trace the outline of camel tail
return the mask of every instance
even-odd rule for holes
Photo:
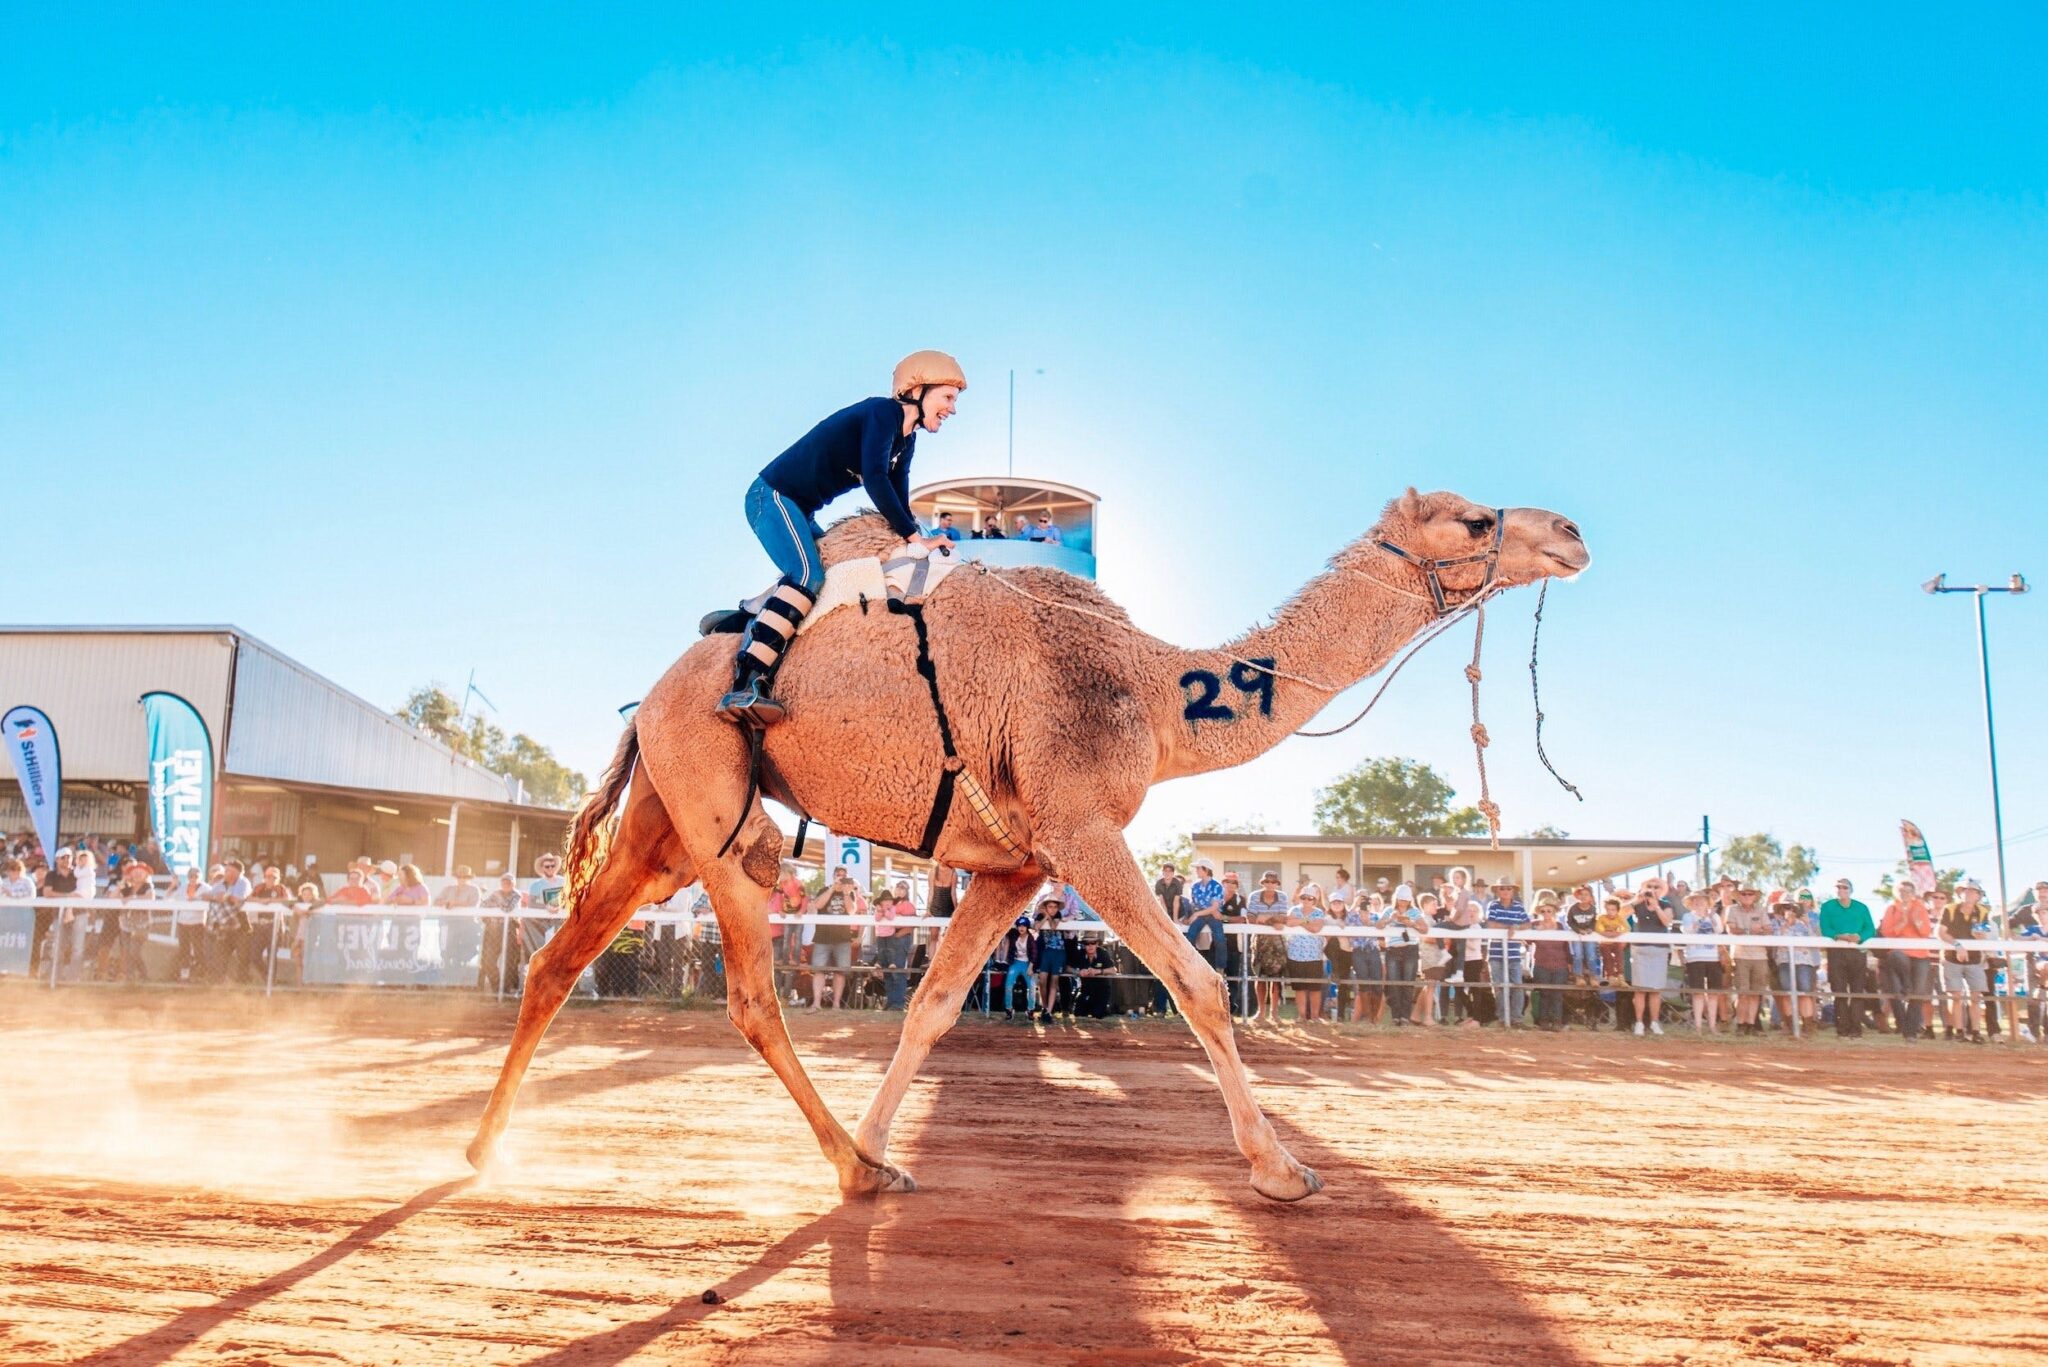
[[[584,800],[570,828],[563,910],[572,912],[606,862],[617,826],[617,816],[640,753],[636,725],[629,721],[611,763],[596,789]]]

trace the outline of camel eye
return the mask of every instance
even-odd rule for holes
[[[1474,538],[1482,537],[1491,530],[1493,523],[1490,517],[1483,516],[1460,520]]]

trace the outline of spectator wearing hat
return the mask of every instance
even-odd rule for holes
[[[1875,927],[1868,906],[1853,897],[1853,887],[1848,879],[1839,879],[1835,886],[1835,897],[1820,905],[1818,921],[1821,936],[1837,943],[1827,950],[1828,977],[1833,995],[1835,1033],[1842,1037],[1860,1037],[1865,1031],[1867,1014],[1874,1008],[1868,958],[1861,944],[1875,936]]]
[[[1423,933],[1430,928],[1429,922],[1417,911],[1413,886],[1404,882],[1394,889],[1391,908],[1382,922],[1386,931],[1384,946],[1387,1008],[1397,1025],[1406,1023],[1412,1015],[1419,971],[1420,944]]]
[[[1087,1019],[1104,1019],[1114,1014],[1113,986],[1116,968],[1097,934],[1085,933],[1068,966],[1080,985],[1076,1014]]]
[[[1288,970],[1288,957],[1281,933],[1265,933],[1249,937],[1255,988],[1253,1020],[1263,1019],[1278,1025],[1285,984],[1283,980]],[[1259,891],[1247,902],[1247,919],[1255,925],[1271,931],[1284,931],[1293,913],[1293,904],[1282,894],[1280,874],[1269,870],[1261,875]]]
[[[1965,1039],[1973,1043],[1986,1043],[1983,1001],[1989,987],[1984,952],[1969,946],[1982,936],[1974,910],[1963,902],[1950,903],[1938,887],[1933,894],[1932,913],[1936,921],[1938,937],[1951,946],[1943,951],[1944,1020],[1946,1037],[1951,1040]]]
[[[916,908],[907,882],[899,881],[890,890],[886,898],[878,896],[873,904],[875,963],[882,977],[884,1009],[898,1011],[907,1009],[911,964],[915,935],[913,929],[897,925],[898,917],[915,916]]]
[[[1329,922],[1319,885],[1309,881],[1298,891],[1296,906],[1287,920],[1288,932],[1284,937],[1288,979],[1295,993],[1298,1020],[1308,1022],[1322,1020],[1327,977],[1322,930]]]
[[[1781,1018],[1781,1028],[1789,1028],[1795,1014],[1803,1027],[1811,1028],[1817,1013],[1816,979],[1822,955],[1818,949],[1794,944],[1777,949],[1773,972],[1778,990],[1777,1011]],[[1811,890],[1801,889],[1797,894],[1781,900],[1773,910],[1773,933],[1781,938],[1793,940],[1819,938],[1818,926],[1814,916],[1815,900]]]
[[[1188,884],[1184,898],[1183,922],[1188,940],[1219,973],[1227,969],[1223,924],[1218,911],[1225,894],[1223,884],[1214,877],[1212,866],[1207,860],[1198,859],[1193,864],[1194,879]]]
[[[1971,877],[1963,880],[1956,889],[1963,907],[1970,915],[1979,939],[1997,939],[1998,935],[1983,886],[1978,879]],[[2003,966],[2003,961],[1995,954],[1985,950],[1982,954],[1988,988],[1981,998],[1986,1031],[1991,1038],[1996,1038],[2000,1032],[1997,995],[1994,990],[1997,970]]]
[[[1069,949],[1068,938],[1061,925],[1064,902],[1060,896],[1042,898],[1036,920],[1037,937],[1034,961],[1038,976],[1038,993],[1041,1010],[1040,1020],[1050,1023],[1055,1016],[1060,992],[1061,979],[1068,971]],[[1070,1001],[1068,1015],[1073,1015]]]
[[[1926,1012],[1932,1005],[1936,963],[1930,948],[1889,948],[1879,952],[1881,1004],[1890,1010],[1895,1027],[1903,1038],[1910,1040],[1926,1036]],[[1929,908],[1918,886],[1908,879],[1895,888],[1893,900],[1879,924],[1880,939],[1936,939]]]
[[[1322,947],[1328,978],[1334,989],[1334,1006],[1331,1018],[1340,1021],[1348,1019],[1352,1011],[1354,990],[1353,976],[1354,942],[1351,936],[1332,935],[1325,938]],[[1331,897],[1325,911],[1330,922],[1337,925],[1363,923],[1351,921],[1353,913],[1347,901]]]
[[[1006,1020],[1014,1018],[1013,991],[1020,980],[1025,986],[1027,1015],[1035,1015],[1038,1009],[1037,986],[1033,971],[1035,943],[1031,916],[1019,916],[999,942],[997,957],[1004,970],[998,998]]]
[[[1489,969],[1499,989],[1501,1023],[1508,1028],[1519,1027],[1524,1003],[1524,965],[1521,945],[1515,938],[1515,933],[1531,924],[1531,915],[1522,904],[1519,890],[1513,880],[1504,877],[1494,881],[1492,898],[1485,907],[1484,924],[1488,930],[1502,933],[1488,942]]]
[[[1736,909],[1727,918],[1727,932],[1741,938],[1732,948],[1733,984],[1736,995],[1736,1029],[1739,1034],[1754,1035],[1764,1032],[1760,1017],[1762,1005],[1770,990],[1768,938],[1773,934],[1769,914],[1760,902],[1761,891],[1751,885],[1738,888]]]
[[[1561,922],[1564,928],[1580,938],[1569,942],[1570,973],[1574,980],[1585,987],[1593,987],[1600,975],[1599,945],[1593,938],[1599,911],[1590,885],[1581,884],[1571,890],[1570,898],[1561,909]]]

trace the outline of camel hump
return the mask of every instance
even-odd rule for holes
[[[897,536],[880,514],[870,509],[865,509],[835,521],[818,542],[821,559],[827,568],[858,557],[879,558],[903,545],[903,538]]]

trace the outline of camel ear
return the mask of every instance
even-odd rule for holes
[[[1423,516],[1423,499],[1415,487],[1410,486],[1399,501],[1398,508],[1403,516],[1414,521],[1420,521]]]

